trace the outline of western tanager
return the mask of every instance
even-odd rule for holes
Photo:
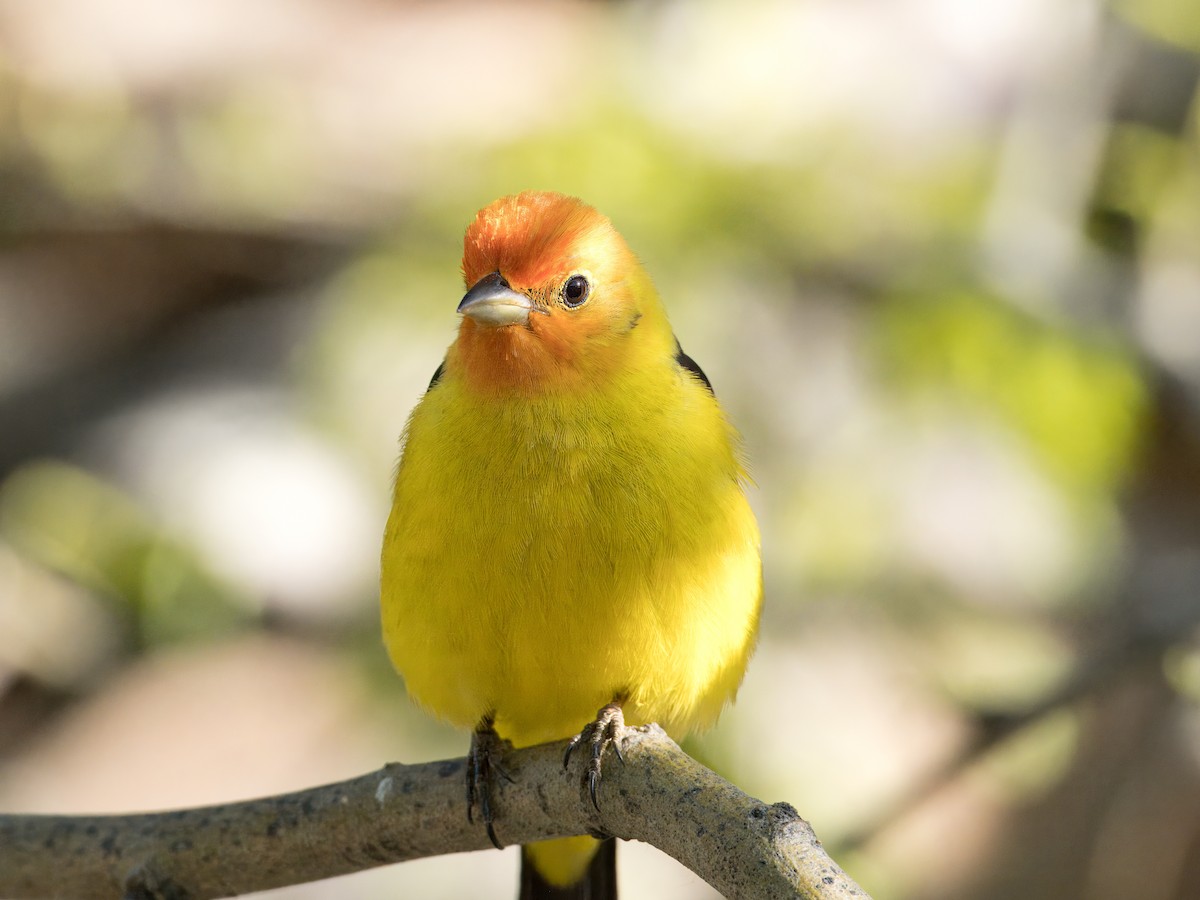
[[[466,288],[458,334],[407,424],[382,551],[382,626],[389,655],[417,703],[454,724],[473,729],[468,808],[477,802],[495,841],[487,798],[489,766],[502,738],[518,747],[570,737],[602,711],[587,736],[601,750],[618,725],[657,722],[676,737],[712,723],[738,688],[755,640],[762,594],[759,532],[744,493],[737,434],[727,421],[702,370],[680,348],[650,277],[607,218],[577,199],[549,192],[527,192],[500,199],[480,211],[466,232],[462,267]],[[523,847],[522,897],[615,897],[614,844],[582,836]]]

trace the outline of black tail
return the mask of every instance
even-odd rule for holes
[[[616,867],[616,839],[609,838],[601,841],[582,879],[574,884],[564,888],[551,885],[546,882],[530,862],[523,848],[520,879],[519,900],[617,900]]]

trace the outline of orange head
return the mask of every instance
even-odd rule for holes
[[[465,234],[462,268],[468,291],[457,309],[463,316],[457,341],[447,362],[460,370],[472,387],[487,391],[539,393],[601,383],[627,360],[635,329],[648,317],[657,326],[640,330],[660,332],[666,325],[655,293],[642,267],[608,219],[578,199],[550,192],[527,192],[499,199],[480,211]]]

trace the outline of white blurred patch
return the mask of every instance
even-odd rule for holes
[[[1200,267],[1183,263],[1171,264],[1165,263],[1147,270],[1136,310],[1136,326],[1140,338],[1161,363],[1192,383],[1194,387],[1200,388]]]
[[[189,542],[213,571],[267,604],[287,606],[294,612],[313,616],[336,615],[348,605],[373,596],[385,498],[372,498],[343,458],[295,420],[286,394],[265,390],[215,388],[168,395],[110,423],[104,433],[123,478],[174,533]]]
[[[803,154],[808,143],[794,139],[815,126],[853,122],[855,127],[892,139],[892,153],[928,152],[945,143],[946,119],[984,122],[993,103],[1047,46],[1061,37],[1063,14],[1048,15],[1045,6],[1030,0],[963,4],[948,0],[913,0],[909,2],[789,2],[769,0],[750,4],[673,2],[658,16],[653,39],[630,74],[638,95],[652,107],[654,116],[689,131],[705,132],[706,144],[736,158]]]
[[[719,737],[733,746],[741,788],[767,801],[786,797],[810,820],[823,840],[832,841],[869,819],[926,773],[951,757],[967,738],[967,730],[956,709],[930,692],[912,663],[908,647],[862,620],[809,620],[802,633],[781,642],[765,632],[735,706],[723,714]]]
[[[911,444],[895,446],[900,458],[895,472],[898,488],[898,538],[915,565],[926,568],[964,595],[973,599],[1048,601],[1062,596],[1080,571],[1083,548],[1063,500],[1049,481],[1035,470],[1020,449],[1001,432],[964,421],[955,425],[945,421],[927,427]]]
[[[113,622],[94,597],[82,588],[44,569],[21,556],[6,544],[0,542],[0,687],[2,694],[5,670],[28,673],[38,680],[62,688],[68,688],[95,674],[108,659],[120,638]]]

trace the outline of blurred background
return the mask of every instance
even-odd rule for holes
[[[384,656],[377,629],[377,554],[400,430],[455,332],[462,231],[478,208],[500,195],[534,187],[578,194],[608,214],[655,274],[679,335],[744,433],[765,542],[767,601],[763,636],[736,706],[689,750],[756,797],[795,804],[837,858],[879,900],[1200,897],[1200,208],[1200,8],[1186,0],[752,0],[748,2],[447,3],[295,0],[0,0],[0,811],[119,812],[236,800],[355,776],[387,762],[462,756],[468,739],[411,709]],[[278,898],[513,896],[516,852],[425,860],[277,893]],[[651,848],[623,845],[622,887],[627,897],[712,897],[709,888]]]

